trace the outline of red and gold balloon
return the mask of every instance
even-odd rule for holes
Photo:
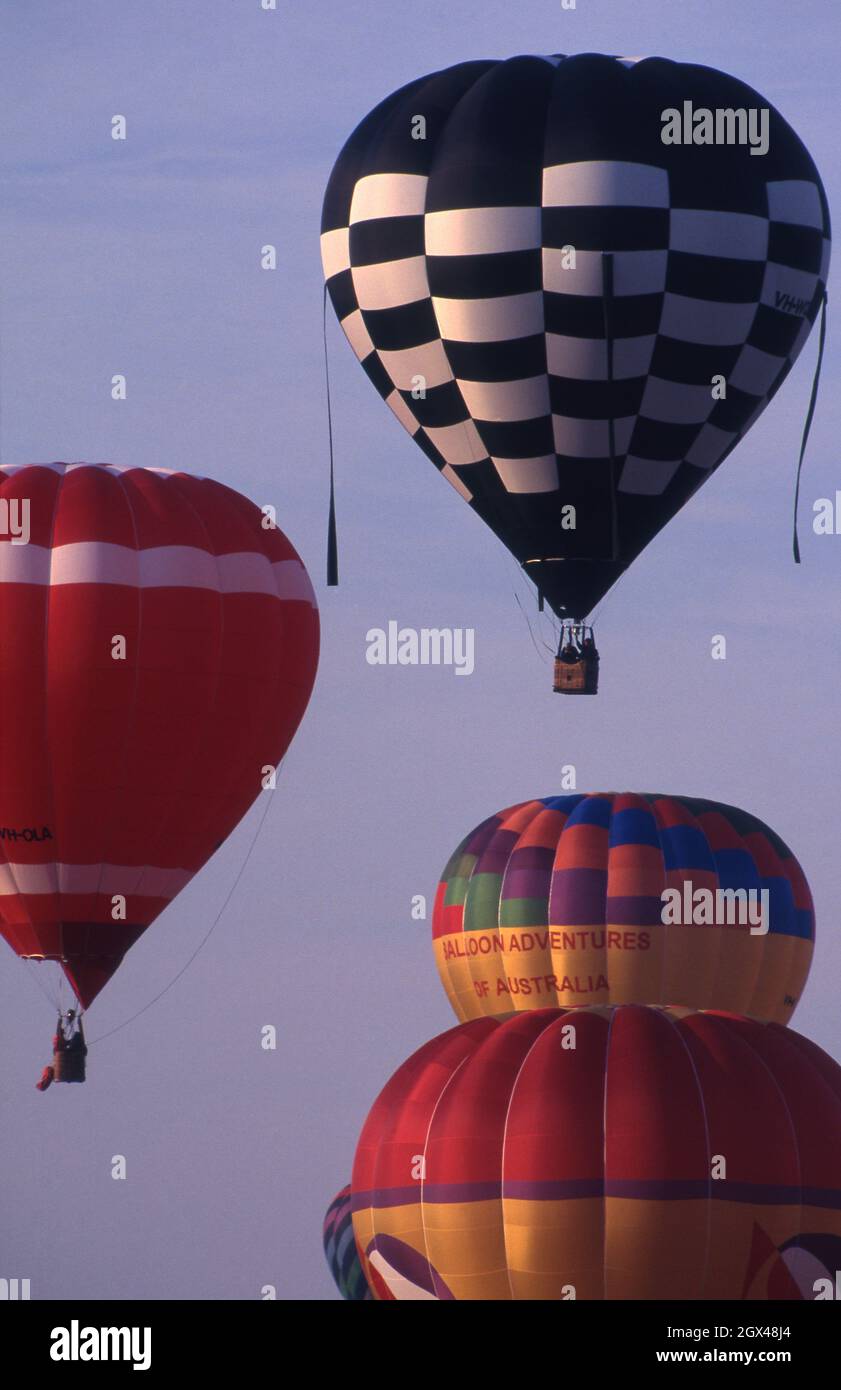
[[[825,1297],[841,1255],[841,1070],[821,1049],[790,1029],[726,1014],[624,1005],[611,1008],[533,1011],[509,1019],[477,1019],[431,1040],[398,1069],[374,1104],[359,1139],[352,1179],[353,1223],[367,1281],[378,1299],[541,1300],[798,1300]]]

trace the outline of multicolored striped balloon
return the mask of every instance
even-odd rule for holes
[[[379,1300],[806,1300],[831,1297],[841,1260],[841,1069],[826,1053],[791,1029],[728,1015],[626,1005],[573,1011],[546,1009],[504,1020],[484,1018],[457,1027],[423,1046],[395,1073],[373,1106],[359,1140],[352,1178],[353,1224],[368,1281]]]
[[[731,1011],[764,1020],[787,1023],[802,992],[813,954],[815,923],[810,889],[798,861],[777,834],[749,813],[718,802],[652,794],[612,793],[548,797],[512,806],[487,819],[464,839],[447,863],[437,894],[433,921],[434,955],[446,992],[459,1020],[553,1006],[636,1003]]]
[[[0,469],[0,508],[5,522],[0,547],[0,930],[16,954],[59,961],[80,1002],[86,1008],[115,971],[126,951],[218,848],[262,790],[266,779],[285,753],[309,701],[317,664],[319,629],[316,601],[306,570],[288,539],[256,505],[219,482],[164,470],[81,464],[46,464]]]
[[[323,1225],[323,1242],[326,1259],[335,1282],[343,1298],[348,1301],[369,1301],[373,1296],[364,1275],[353,1232],[351,1209],[351,1185],[346,1185],[335,1197],[328,1208]]]

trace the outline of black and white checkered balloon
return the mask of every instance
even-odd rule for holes
[[[824,297],[831,240],[826,196],[812,158],[787,122],[751,87],[714,69],[666,61],[583,55],[467,62],[414,81],[382,102],[355,130],[336,161],[323,202],[322,254],[330,297],[350,343],[377,389],[432,462],[525,566],[558,615],[583,618],[646,545],[729,453],[780,386],[805,342]],[[767,143],[695,143],[692,112],[746,111],[721,125],[732,133],[767,119]],[[663,143],[668,110],[684,119],[682,143]]]

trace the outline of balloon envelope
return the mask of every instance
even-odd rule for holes
[[[328,1208],[323,1225],[323,1242],[326,1259],[335,1282],[344,1299],[348,1301],[371,1301],[372,1295],[366,1282],[354,1236],[351,1212],[351,1185],[346,1185],[335,1197]]]
[[[376,1299],[578,1300],[806,1300],[831,1296],[841,1251],[841,1070],[823,1051],[792,1030],[732,1016],[625,1005],[610,1009],[545,1010],[505,1020],[486,1018],[462,1025],[426,1044],[397,1071],[374,1104],[360,1137],[353,1173],[354,1228]]]
[[[451,856],[437,890],[432,929],[436,963],[452,1007],[460,1020],[558,1005],[642,1003],[731,1011],[771,1021],[788,1022],[802,993],[814,951],[815,921],[812,897],[801,865],[778,835],[751,814],[723,803],[673,796],[627,793],[566,795],[523,802],[490,817],[468,835]]]
[[[265,529],[263,513],[244,497],[217,482],[176,472],[84,464],[52,464],[0,469],[0,501],[11,518],[27,517],[28,543],[0,537],[0,927],[18,955],[59,960],[82,1005],[90,1004],[130,947],[219,846],[260,793],[265,775],[281,760],[307,705],[318,661],[318,618],[314,594],[300,557],[279,529]]]
[[[783,117],[748,85],[715,69],[657,58],[625,59],[589,54],[468,62],[417,79],[381,102],[353,133],[338,158],[326,191],[322,222],[322,256],[329,294],[344,331],[371,381],[429,459],[517,557],[558,616],[583,617],[733,448],[773,396],[805,343],[825,292],[831,231],[826,196],[811,156]],[[730,133],[749,136],[748,120],[768,112],[768,143],[698,143],[729,132],[703,122],[719,111],[742,112],[746,124]],[[683,122],[679,142],[664,143],[676,130],[663,116],[670,111]]]

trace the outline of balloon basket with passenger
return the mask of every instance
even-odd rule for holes
[[[264,773],[281,762],[305,711],[316,674],[319,643],[318,607],[306,568],[275,519],[229,487],[182,471],[81,463],[0,465],[0,513],[31,497],[32,546],[2,544],[0,729],[2,733],[3,891],[0,895],[0,938],[25,962],[58,1021],[51,1054],[38,1086],[85,1081],[85,1044],[81,1022],[134,945],[273,783]],[[141,1016],[185,973],[227,910],[233,887],[190,956],[145,1006],[89,1043],[92,1047]],[[58,563],[73,538],[73,583],[54,586],[45,605],[42,573],[30,563],[33,549]],[[114,633],[131,633],[123,662],[107,659]],[[266,815],[254,821],[252,848]]]
[[[595,642],[592,626],[573,622],[564,622],[561,626],[558,649],[554,664],[553,692],[567,694],[594,694],[598,693],[599,667],[599,654]]]
[[[44,1067],[40,1080],[35,1084],[42,1093],[54,1083],[83,1083],[86,1078],[86,1060],[87,1052],[81,1010],[69,1009],[65,1012],[59,1012],[53,1043],[53,1062]]]

